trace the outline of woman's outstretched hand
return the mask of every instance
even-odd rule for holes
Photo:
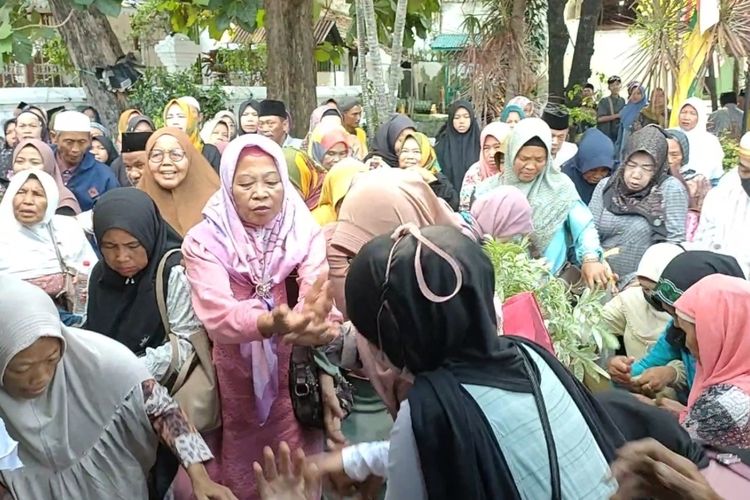
[[[279,446],[278,453],[278,463],[273,451],[270,447],[264,447],[264,466],[254,461],[253,466],[256,477],[258,492],[262,500],[313,500],[319,497],[321,484],[317,466],[307,462],[304,452],[300,449],[292,453],[287,443],[282,441]]]
[[[611,473],[618,483],[618,490],[611,500],[622,500],[634,498],[652,498],[662,500],[719,500],[719,496],[712,488],[693,462],[671,451],[654,439],[649,438],[625,444],[617,453],[618,457],[611,467]]]

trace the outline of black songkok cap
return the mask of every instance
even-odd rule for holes
[[[544,110],[542,116],[542,120],[545,121],[552,130],[565,130],[569,128],[569,113],[563,107],[559,106],[548,105]]]
[[[277,116],[287,120],[288,116],[285,104],[282,101],[265,99],[260,104],[260,108],[258,113],[259,117],[270,116]]]
[[[153,132],[131,132],[122,134],[122,153],[136,152],[146,151],[146,145]]]

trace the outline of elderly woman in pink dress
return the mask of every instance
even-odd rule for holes
[[[257,498],[253,461],[262,462],[263,446],[277,447],[281,440],[310,454],[321,451],[323,442],[323,432],[302,428],[295,418],[289,393],[288,368],[293,343],[305,345],[319,345],[331,341],[342,317],[332,306],[327,281],[326,244],[320,228],[290,182],[282,149],[268,138],[252,134],[239,137],[228,144],[222,157],[220,190],[210,198],[203,212],[204,220],[188,232],[183,243],[183,253],[195,311],[213,342],[213,360],[216,370],[221,402],[222,428],[205,437],[216,458],[208,467],[211,478],[229,487],[241,500]],[[299,291],[298,303],[288,305],[286,281],[296,274]]]

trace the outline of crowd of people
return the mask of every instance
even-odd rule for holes
[[[0,177],[0,491],[14,499],[110,498],[239,499],[314,499],[335,494],[394,499],[587,498],[737,498],[715,456],[748,459],[750,399],[750,237],[750,133],[741,137],[738,164],[725,174],[717,134],[737,131],[737,99],[725,95],[708,132],[706,106],[693,97],[681,105],[679,127],[668,129],[665,92],[629,83],[625,101],[616,75],[597,109],[598,125],[573,138],[569,114],[558,105],[538,106],[523,95],[508,101],[498,121],[481,126],[470,101],[456,100],[435,140],[427,137],[407,115],[393,114],[369,137],[361,125],[363,105],[357,98],[330,100],[313,111],[305,138],[291,137],[291,115],[283,101],[250,99],[210,118],[192,96],[167,101],[160,118],[125,109],[113,131],[103,125],[95,108],[49,111],[27,104],[3,125]],[[557,277],[576,269],[578,285],[610,291],[603,322],[623,340],[618,352],[599,351],[613,388],[598,393],[585,386],[547,349],[503,329],[493,267],[482,246],[487,239],[518,242]]]

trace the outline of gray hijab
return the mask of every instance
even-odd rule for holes
[[[9,434],[19,442],[19,457],[25,466],[7,477],[3,471],[4,480],[14,482],[14,475],[25,475],[26,482],[41,468],[42,476],[64,471],[86,456],[104,435],[122,434],[133,450],[140,446],[142,450],[156,445],[155,434],[150,444],[143,428],[150,425],[143,408],[141,421],[122,426],[123,405],[131,394],[140,407],[144,407],[141,383],[152,377],[143,364],[123,345],[99,334],[62,325],[56,307],[42,289],[12,277],[1,277],[0,324],[0,416],[5,422]],[[2,380],[12,358],[42,337],[60,338],[63,348],[62,358],[46,392],[34,399],[15,399],[2,388]],[[101,464],[88,480],[109,484],[106,477],[95,477],[97,472],[103,474],[108,469]],[[113,462],[121,461],[124,457],[112,457]]]

